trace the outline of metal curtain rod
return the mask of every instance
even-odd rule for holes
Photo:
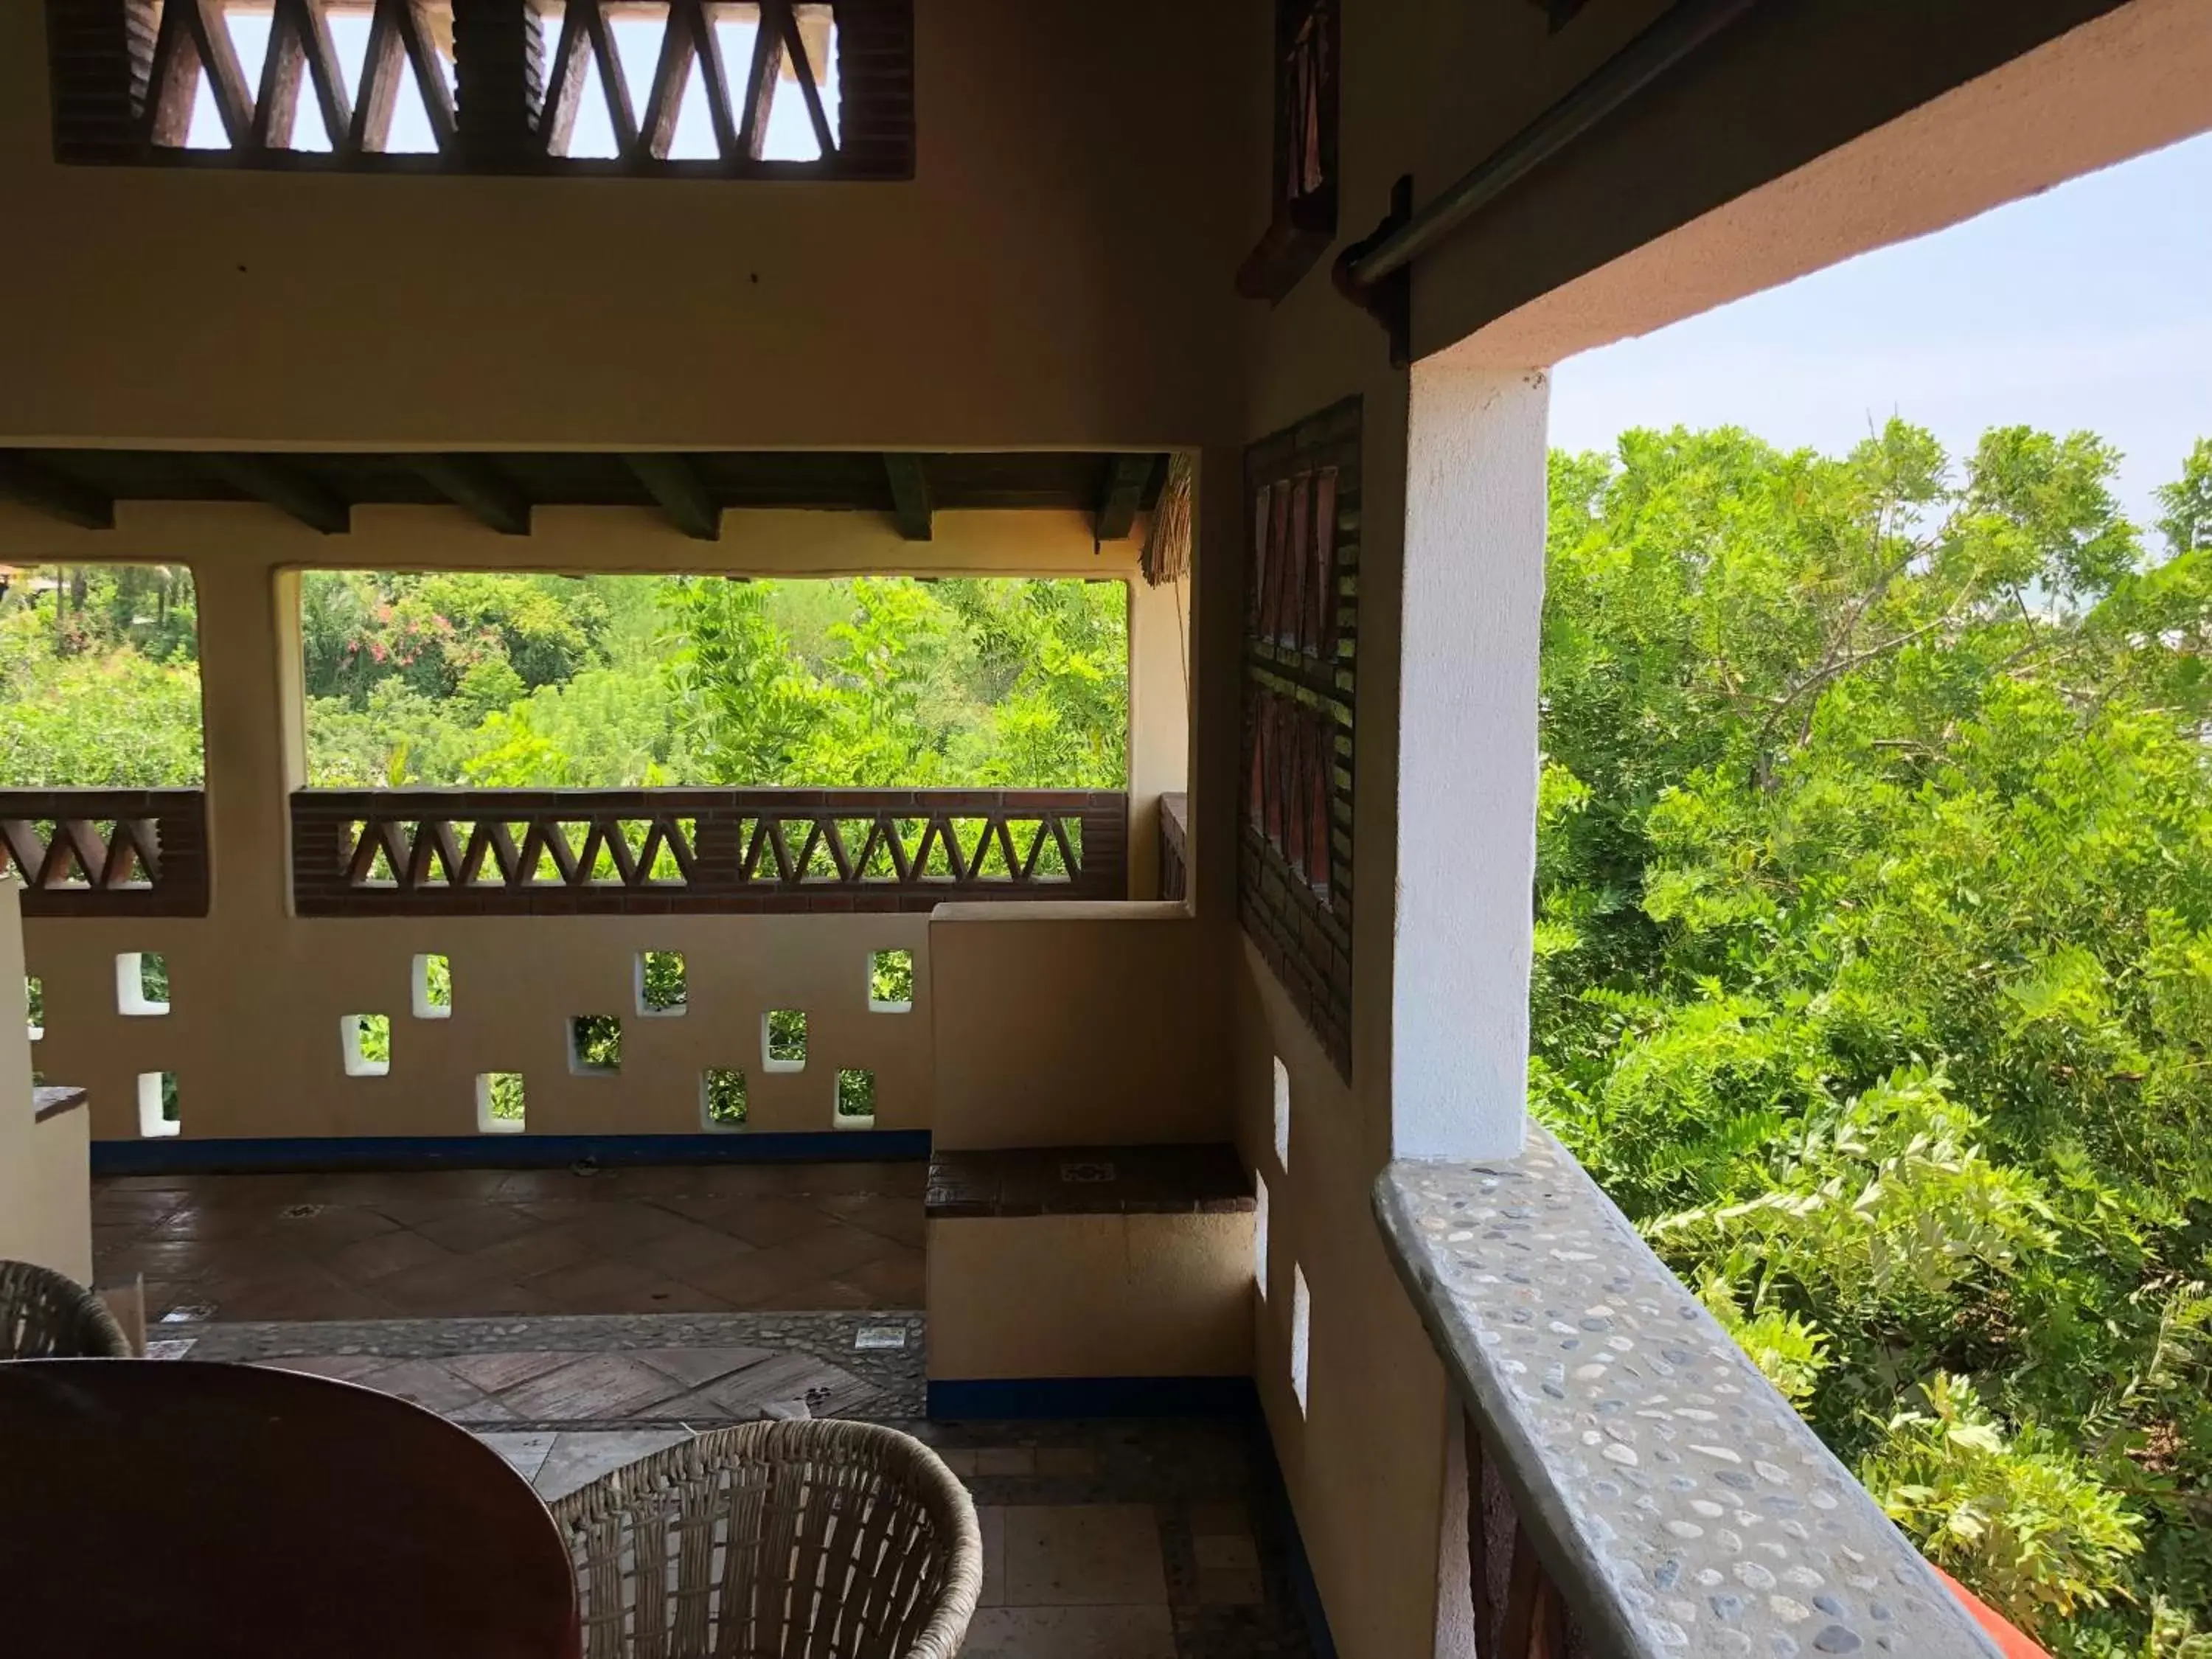
[[[1367,289],[1410,264],[1539,165],[1564,149],[1757,3],[1759,0],[1682,0],[1606,63],[1378,244],[1351,263],[1348,275],[1357,287]]]

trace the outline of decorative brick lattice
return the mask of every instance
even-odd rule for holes
[[[301,915],[749,913],[925,911],[946,900],[1117,899],[1126,896],[1127,796],[1116,791],[673,790],[629,791],[301,791],[293,796],[295,909]]]
[[[1249,506],[1243,720],[1243,800],[1239,856],[1239,910],[1243,923],[1343,1075],[1351,1070],[1353,746],[1356,680],[1361,406],[1357,398],[1341,402],[1248,449],[1244,479]]]
[[[65,162],[245,167],[313,170],[657,173],[769,178],[905,179],[914,170],[913,0],[672,0],[659,11],[586,0],[542,8],[528,0],[374,0],[349,57],[338,42],[362,7],[309,0],[46,0],[56,159]],[[702,100],[712,143],[672,155],[688,92]],[[586,102],[612,136],[609,149],[587,156],[571,153],[570,140]],[[797,110],[811,140],[797,152],[771,143],[771,113]],[[403,100],[419,106],[429,141],[412,145],[393,140],[394,112]],[[220,131],[192,130],[203,96],[210,101]],[[240,47],[267,40],[258,66]]]
[[[195,916],[207,914],[209,895],[204,794],[199,790],[112,790],[0,791],[0,878],[13,872],[25,885],[21,908],[29,916]]]

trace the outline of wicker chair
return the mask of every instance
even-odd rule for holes
[[[23,1261],[0,1261],[0,1361],[52,1358],[131,1358],[128,1339],[106,1307],[90,1291],[54,1270]]]
[[[899,1431],[861,1422],[772,1421],[717,1430],[618,1469],[554,1504],[551,1512],[574,1553],[586,1659],[951,1659],[958,1651],[981,1590],[981,1547],[975,1508],[965,1489],[927,1447]]]

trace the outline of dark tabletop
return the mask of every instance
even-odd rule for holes
[[[130,1360],[43,1360],[0,1364],[0,1650],[30,1659],[574,1659],[579,1650],[568,1549],[532,1490],[495,1452],[436,1416],[384,1394],[320,1378],[252,1366]]]

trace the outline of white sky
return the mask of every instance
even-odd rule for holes
[[[2195,439],[2212,435],[2212,134],[2067,184],[1919,240],[1878,251],[1654,333],[1569,360],[1556,369],[1552,403],[1552,443],[1570,449],[1607,448],[1628,427],[1739,425],[1773,443],[1839,453],[1893,413],[1932,429],[1954,457],[1968,451],[1986,427],[2014,423],[2097,433],[2124,452],[2118,492],[2128,513],[2146,528],[2156,515],[2150,490],[2173,479]]]
[[[666,22],[665,15],[619,15],[611,21],[617,50],[635,115],[641,121],[655,73]],[[813,161],[822,155],[801,91],[787,72],[772,95],[762,151],[765,159]],[[584,86],[568,150],[572,158],[611,158],[618,155],[612,124],[596,64],[588,56]],[[672,159],[712,159],[719,156],[702,76],[695,63],[684,85],[669,153]],[[415,78],[404,64],[386,150],[389,154],[434,153],[436,145]],[[714,27],[733,102],[741,100],[757,32],[757,12],[735,11],[719,16]],[[258,89],[271,27],[270,13],[232,7],[223,14],[249,89]],[[330,11],[327,18],[349,101],[356,101],[371,21],[368,11]],[[197,88],[186,148],[227,149],[229,143],[204,75]],[[289,148],[319,153],[331,149],[310,85],[303,77]],[[837,137],[840,104],[833,24],[827,63],[814,64],[832,140]],[[545,51],[549,64],[560,32],[557,20],[545,27]],[[449,89],[453,84],[453,65],[441,58]]]

